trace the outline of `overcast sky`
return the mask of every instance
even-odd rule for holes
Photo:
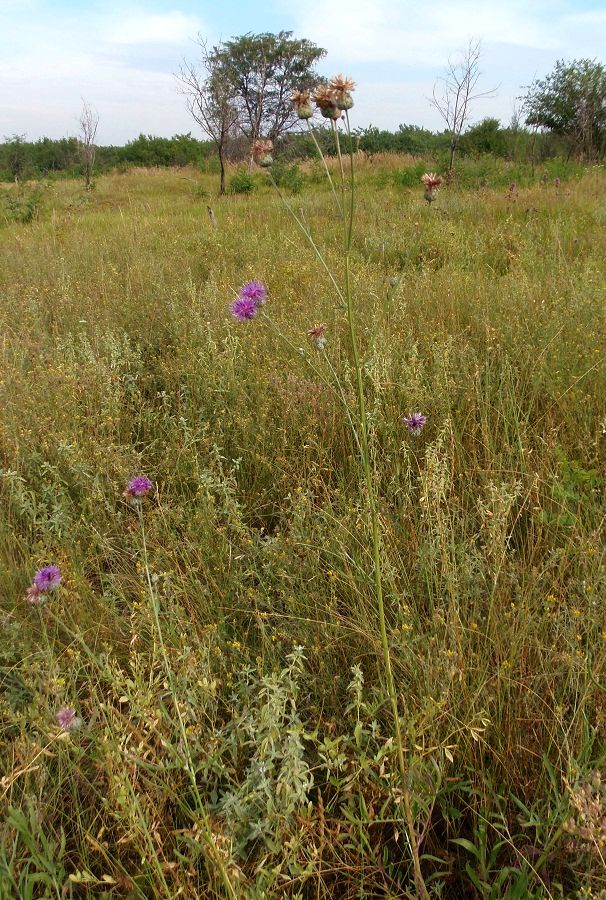
[[[458,0],[421,3],[410,0],[305,0],[266,0],[265,4],[241,0],[124,0],[120,3],[109,0],[0,0],[0,137],[24,133],[30,141],[44,135],[55,138],[76,133],[83,97],[98,110],[100,121],[97,139],[100,144],[123,143],[142,133],[166,136],[190,131],[200,134],[187,113],[173,77],[182,59],[196,60],[195,36],[200,34],[212,43],[248,32],[292,30],[296,36],[308,38],[329,52],[319,68],[326,76],[340,72],[353,77],[358,85],[352,123],[396,129],[400,122],[441,129],[441,121],[426,99],[447,62],[472,39],[482,39],[482,84],[486,87],[500,86],[496,97],[476,103],[473,118],[477,120],[488,114],[508,123],[523,86],[550,72],[557,59],[590,58],[606,59],[606,0]]]

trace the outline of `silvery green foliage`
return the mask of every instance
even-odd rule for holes
[[[303,669],[304,659],[303,648],[297,647],[287,658],[287,665],[281,672],[259,678],[248,675],[242,711],[234,716],[228,727],[235,758],[244,761],[244,778],[220,800],[219,807],[232,831],[236,849],[241,852],[252,841],[262,841],[271,851],[277,851],[297,811],[308,810],[308,793],[313,784],[313,778],[308,764],[304,758],[304,729],[297,710],[298,681]]]

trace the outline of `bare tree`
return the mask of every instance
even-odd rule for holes
[[[430,102],[437,110],[444,121],[450,137],[450,147],[449,172],[453,169],[455,155],[461,136],[470,116],[471,104],[478,99],[495,96],[497,87],[487,90],[478,90],[478,83],[482,73],[479,66],[481,55],[481,41],[470,41],[466,50],[461,52],[459,60],[449,60],[445,76],[441,77],[435,82]]]
[[[225,194],[225,167],[229,143],[234,134],[239,117],[230,86],[224,77],[221,67],[217,60],[216,49],[210,50],[204,41],[200,39],[199,44],[202,51],[199,70],[194,64],[184,61],[176,77],[180,83],[182,93],[186,96],[187,108],[204,133],[215,144],[220,164],[220,194]]]
[[[84,172],[85,190],[90,192],[92,185],[92,175],[96,150],[95,141],[99,120],[98,112],[84,100],[79,120],[80,127],[79,144],[79,148]]]

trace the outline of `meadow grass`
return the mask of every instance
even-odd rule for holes
[[[329,278],[262,175],[253,194],[215,199],[211,179],[188,170],[104,175],[86,198],[77,182],[47,184],[36,220],[0,225],[0,397],[1,774],[0,897],[415,897],[415,882],[376,615],[371,538],[361,468],[339,393],[330,387],[333,367],[346,400],[355,409],[356,378],[346,317]],[[606,889],[606,795],[597,774],[604,765],[606,722],[605,621],[606,241],[603,170],[506,189],[472,173],[441,190],[432,207],[398,173],[418,163],[388,155],[360,160],[350,265],[377,501],[388,634],[423,878],[434,897],[590,897]],[[342,230],[319,168],[309,164],[301,192],[286,199],[310,230],[335,278],[343,269]],[[267,321],[235,322],[227,309],[240,285],[252,278],[268,284]],[[41,608],[24,600],[34,571],[50,563],[60,566],[64,581]],[[144,473],[154,481],[154,492],[135,508],[121,495],[131,476]],[[305,332],[327,322],[327,359],[315,351]],[[83,721],[80,730],[61,731],[55,713],[69,705]],[[429,417],[422,435],[410,436],[402,420],[417,409]]]

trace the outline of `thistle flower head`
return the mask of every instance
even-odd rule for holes
[[[132,478],[129,483],[127,489],[131,495],[138,497],[142,497],[148,494],[153,487],[152,481],[146,475],[140,475]]]
[[[325,117],[335,120],[339,119],[341,115],[341,111],[338,107],[337,102],[337,95],[332,87],[324,85],[320,85],[315,88],[312,97],[313,101],[320,110],[321,114]]]
[[[290,98],[300,119],[310,119],[313,115],[313,110],[310,101],[310,90],[298,90],[293,93]]]
[[[29,604],[36,606],[40,606],[44,603],[46,599],[46,595],[37,587],[35,583],[32,583],[26,592],[26,599]]]
[[[311,341],[315,344],[316,348],[320,351],[324,350],[326,343],[326,334],[328,326],[324,323],[320,324],[317,324],[307,331],[307,334]]]
[[[350,93],[355,90],[355,83],[352,79],[340,74],[330,79],[329,86],[333,92],[336,104],[339,110],[347,110],[353,107],[353,99]]]
[[[427,421],[427,417],[419,412],[414,412],[404,419],[404,423],[410,434],[417,436],[421,433]]]
[[[56,565],[48,565],[37,571],[34,576],[33,583],[28,592],[28,598],[31,591],[35,590],[39,594],[54,589],[61,583],[62,577],[60,570]],[[29,602],[35,602],[31,600]]]
[[[257,280],[253,280],[243,284],[238,293],[240,298],[248,298],[253,300],[257,306],[263,305],[265,303],[267,296],[267,288],[263,282]]]
[[[252,149],[253,160],[259,165],[263,167],[268,167],[274,162],[271,153],[273,146],[272,140],[258,139],[253,142]]]
[[[443,181],[442,177],[435,173],[425,173],[421,178],[421,182],[425,185],[426,190],[433,192],[437,190]]]
[[[70,707],[62,707],[56,714],[56,720],[59,726],[63,731],[68,732],[75,730],[81,726],[82,722],[77,716],[76,710]]]
[[[355,82],[350,78],[346,77],[342,74],[333,77],[329,82],[329,87],[336,93],[341,94],[350,93],[355,90]]]
[[[253,297],[239,295],[229,306],[230,311],[233,317],[240,321],[246,321],[252,319],[257,315],[258,307],[257,301]]]

